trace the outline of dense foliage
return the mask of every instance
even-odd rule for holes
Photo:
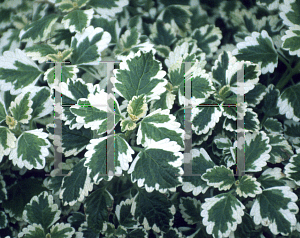
[[[0,236],[33,238],[102,237],[199,237],[230,238],[261,237],[300,237],[299,195],[300,189],[300,0],[254,0],[248,1],[188,0],[0,0],[0,210]],[[185,163],[186,88],[184,84],[191,80],[191,118],[192,140],[191,159],[192,173],[199,176],[186,176]],[[236,177],[237,149],[237,96],[244,96],[244,104],[239,105],[244,122],[245,175]],[[58,85],[61,94],[62,136],[58,141],[55,132],[55,111],[59,110],[59,105],[55,105],[55,62],[61,62],[61,81]],[[114,153],[114,177],[107,173],[108,153]],[[243,94],[238,90],[242,86],[237,83],[237,73],[243,69],[244,73]],[[112,77],[106,74],[108,65],[102,61],[116,62]],[[56,167],[55,147],[63,155],[61,163]],[[113,83],[113,93],[109,93],[108,83]],[[113,119],[113,128],[107,129]]]

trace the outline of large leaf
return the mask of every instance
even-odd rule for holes
[[[166,91],[165,85],[167,84],[167,80],[163,78],[166,73],[162,68],[162,64],[154,58],[154,53],[152,52],[143,53],[141,50],[134,55],[134,57],[130,57],[124,61],[120,63],[120,70],[114,70],[115,80],[115,86],[114,90],[121,96],[127,100],[131,100],[134,96],[138,96],[144,94],[146,95],[146,101],[148,102],[154,99],[160,99],[159,95]]]
[[[181,197],[179,206],[181,214],[185,221],[189,224],[195,224],[199,222],[201,222],[201,218],[200,214],[201,210],[201,202],[198,200],[194,198],[188,197]]]
[[[215,166],[206,170],[206,174],[205,172],[201,177],[204,181],[206,181],[209,186],[212,186],[219,189],[220,191],[225,190],[229,190],[234,183],[235,181],[234,176],[232,170],[231,170],[227,168],[223,165],[219,166]]]
[[[293,193],[290,187],[286,186],[279,186],[277,187],[267,188],[262,191],[262,194],[258,195],[253,204],[250,212],[250,216],[253,216],[253,219],[256,225],[262,224],[263,226],[267,226],[274,235],[280,234],[286,236],[291,233],[291,227],[296,225],[297,221],[295,215],[299,209],[295,202],[298,200],[297,195]]]
[[[288,26],[292,27],[296,25],[300,25],[299,15],[299,8],[300,4],[299,1],[295,0],[291,0],[289,1],[285,0],[283,4],[280,4],[280,8],[281,12],[279,14],[282,19],[283,19],[283,23]]]
[[[31,23],[32,24],[28,25],[22,30],[21,31],[19,36],[22,41],[31,41],[35,42],[44,41],[50,36],[51,29],[57,20],[59,16],[56,14],[51,14],[49,15]]]
[[[13,148],[9,156],[9,159],[12,160],[12,163],[20,168],[24,167],[30,170],[34,168],[37,169],[42,169],[45,167],[46,159],[45,157],[50,153],[48,149],[51,145],[47,138],[48,134],[42,131],[44,129],[37,129],[35,130],[31,130],[23,132],[19,137],[16,143],[16,148]]]
[[[88,26],[90,27],[85,28],[82,33],[76,33],[72,38],[71,46],[73,50],[71,60],[72,64],[83,65],[98,65],[101,60],[101,52],[107,48],[110,42],[111,38],[110,34],[99,27],[94,28],[93,26]]]
[[[278,100],[277,105],[279,109],[280,114],[285,115],[288,119],[292,119],[297,122],[299,122],[300,120],[300,97],[298,91],[299,93],[300,87],[300,83],[297,84],[292,86],[285,89],[280,96]]]
[[[285,186],[284,178],[284,174],[282,172],[281,168],[277,167],[273,168],[269,168],[264,171],[257,180],[261,185],[261,187],[265,189],[267,188],[279,186]]]
[[[151,228],[156,232],[164,231],[164,232],[168,231],[173,224],[174,216],[176,212],[175,206],[173,205],[171,201],[167,199],[167,197],[160,193],[156,191],[150,193],[145,191],[144,189],[140,189],[134,198],[134,201],[131,208],[131,214],[143,225],[146,230],[150,230]]]
[[[156,142],[168,138],[172,141],[176,142],[181,148],[182,151],[184,148],[183,139],[184,141],[184,131],[180,127],[180,123],[175,121],[175,116],[171,115],[168,109],[163,110],[159,109],[147,115],[141,122],[137,134],[137,145],[141,144],[145,147],[150,146],[154,141]]]
[[[25,207],[23,213],[23,220],[31,224],[35,223],[37,224],[41,224],[45,231],[57,221],[59,220],[61,212],[58,208],[57,204],[53,203],[53,196],[49,194],[47,193],[49,192],[43,192],[38,196],[34,196],[30,201]]]
[[[183,179],[179,176],[176,176],[176,174],[182,175],[183,173],[181,166],[183,159],[183,155],[179,152],[180,146],[175,142],[168,139],[164,139],[157,142],[153,141],[149,146],[140,152],[138,154],[135,158],[128,171],[128,174],[131,174],[131,179],[134,184],[137,180],[137,185],[141,188],[144,184],[147,192],[152,192],[153,190],[157,190],[162,193],[164,193],[168,190],[172,191],[176,191],[176,187],[180,185]]]
[[[253,134],[247,133],[245,135],[245,142],[244,146],[245,154],[245,172],[254,172],[261,171],[263,167],[267,165],[267,161],[268,161],[270,157],[269,152],[270,152],[272,148],[269,144],[269,139],[266,134],[265,132],[261,131],[259,132],[254,132]]]
[[[158,20],[152,25],[151,30],[150,38],[154,44],[159,45],[171,46],[176,40],[176,33],[174,28],[172,28],[171,24],[167,23],[165,23],[161,20]]]
[[[201,174],[198,176],[188,176],[186,175],[182,177],[183,183],[182,190],[185,192],[192,192],[194,196],[198,196],[201,193],[205,193],[209,187],[206,182],[201,177],[201,175],[205,173],[208,169],[213,168],[215,164],[211,159],[207,152],[206,152],[204,148],[199,149],[192,149],[191,154],[192,152],[192,174]]]
[[[212,234],[214,238],[228,237],[231,232],[237,230],[237,225],[242,222],[242,217],[244,213],[245,206],[234,196],[230,193],[223,193],[210,198],[206,198],[204,203],[201,205],[202,209],[201,215],[203,218],[202,222],[205,227],[206,225],[206,230],[208,234]]]
[[[138,227],[138,223],[137,222],[132,215],[130,211],[131,211],[131,207],[134,200],[132,199],[126,199],[125,201],[121,201],[121,203],[117,205],[116,206],[115,213],[120,225],[121,225],[127,228],[136,228]]]
[[[66,15],[64,17],[62,20],[62,25],[63,23],[65,28],[70,30],[70,32],[82,32],[84,29],[85,28],[90,25],[91,20],[93,17],[94,10],[92,9],[91,9],[83,11],[84,10],[76,10],[72,11]]]
[[[93,184],[87,172],[87,168],[85,166],[84,168],[85,159],[82,159],[77,163],[69,174],[69,175],[64,177],[59,196],[62,201],[64,206],[68,205],[73,206],[77,201],[79,202],[83,201],[86,196],[88,196],[88,193],[93,190]]]
[[[283,42],[282,47],[283,49],[288,50],[290,55],[298,55],[296,56],[300,57],[300,42],[299,44],[300,36],[300,29],[299,25],[297,25],[293,27],[288,28],[290,29],[286,31],[285,34],[281,39]]]
[[[107,151],[114,150],[115,157],[114,160],[114,165],[115,169],[114,174],[116,173],[117,175],[122,174],[122,171],[127,171],[129,167],[129,162],[132,162],[132,155],[134,152],[128,144],[123,138],[118,135],[114,136],[114,143],[110,145],[107,145],[107,137],[103,137],[98,139],[92,139],[87,147],[87,151],[85,154],[86,160],[84,166],[87,167],[87,170],[90,177],[95,184],[99,184],[99,183],[104,177],[103,175],[108,173],[107,164]]]
[[[280,135],[270,134],[268,136],[270,140],[270,144],[272,147],[272,149],[270,153],[270,157],[269,162],[275,164],[275,163],[279,163],[285,160],[288,160],[294,153],[291,146],[284,137]]]
[[[11,151],[16,145],[16,140],[17,140],[14,134],[6,127],[0,126],[0,162],[2,161],[3,157],[9,155]]]
[[[84,204],[86,217],[88,225],[88,227],[92,229],[96,232],[101,232],[99,231],[103,229],[103,223],[107,221],[108,221],[108,208],[113,206],[113,197],[106,189],[102,188],[97,190],[91,194],[87,197]]]
[[[19,49],[16,49],[15,52],[10,52],[8,51],[4,52],[3,56],[0,56],[0,80],[1,84],[0,89],[4,91],[11,91],[11,94],[15,95],[20,94],[25,87],[29,86],[34,85],[37,81],[42,72],[34,62],[28,58],[24,52]]]
[[[251,36],[245,38],[245,41],[237,44],[237,49],[233,50],[232,53],[239,60],[248,60],[259,65],[261,69],[262,74],[265,74],[269,72],[273,73],[275,68],[277,67],[278,61],[278,56],[273,43],[272,39],[264,29],[261,33],[253,32]]]

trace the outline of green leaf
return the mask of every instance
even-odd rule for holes
[[[25,41],[28,42],[32,40],[34,43],[42,41],[45,41],[50,35],[51,29],[59,17],[57,14],[51,14],[49,15],[31,23],[31,24],[26,26],[23,30],[22,29],[19,36],[21,40],[21,41]]]
[[[266,119],[266,120],[263,125],[265,130],[269,133],[272,134],[272,133],[275,134],[282,134],[283,132],[283,128],[282,123],[277,120],[278,119],[273,118],[270,118]]]
[[[167,199],[167,197],[160,193],[156,191],[150,193],[145,191],[144,189],[140,189],[134,198],[134,201],[131,208],[131,214],[137,219],[139,223],[143,225],[146,230],[150,230],[152,228],[155,232],[159,233],[160,231],[167,232],[173,224],[174,216],[176,212],[175,206],[173,205],[171,201]]]
[[[216,188],[221,191],[224,190],[229,190],[234,183],[235,181],[234,176],[232,170],[231,170],[227,168],[223,165],[219,166],[215,166],[206,170],[206,174],[205,172],[201,177],[204,181],[206,181],[209,186],[212,186]]]
[[[43,117],[53,112],[53,102],[50,97],[50,88],[45,86],[43,87],[39,86],[41,87],[35,87],[30,90],[30,98],[33,102],[33,105],[32,103],[31,107],[33,111],[31,115],[33,119],[35,119]]]
[[[300,4],[297,0],[293,0],[291,1],[284,1],[284,3],[282,4],[280,4],[280,8],[281,12],[279,14],[282,19],[283,19],[283,23],[288,26],[292,27],[296,25],[300,25],[300,22],[299,17],[300,13],[299,9]]]
[[[96,15],[94,15],[91,21],[91,25],[92,25],[95,27],[100,27],[104,29],[102,30],[109,32],[111,36],[111,43],[117,43],[120,31],[118,21],[115,19],[111,19],[108,17]]]
[[[210,168],[213,168],[215,164],[211,159],[207,152],[206,153],[205,149],[201,148],[200,150],[198,149],[192,149],[192,174],[200,174],[199,176],[186,176],[186,175],[182,177],[183,183],[182,190],[187,193],[192,191],[194,196],[198,196],[201,193],[205,193],[209,187],[206,182],[202,179],[201,174],[203,174]]]
[[[176,187],[180,185],[182,181],[181,177],[175,175],[178,174],[180,175],[184,173],[181,167],[183,158],[183,154],[179,152],[180,146],[175,142],[169,139],[165,139],[157,142],[153,141],[149,146],[140,152],[138,154],[135,158],[128,171],[128,174],[131,174],[131,179],[133,183],[137,182],[138,187],[145,185],[145,189],[150,193],[154,190],[158,190],[159,192],[164,193],[168,190],[172,191],[176,191]],[[164,158],[163,160],[160,158]]]
[[[121,203],[117,205],[116,206],[115,213],[120,225],[130,229],[135,229],[138,227],[138,223],[137,222],[134,218],[130,212],[133,201],[133,199],[126,199],[125,201],[121,201]]]
[[[243,175],[242,178],[237,181],[236,186],[236,193],[241,197],[246,197],[244,198],[250,197],[254,197],[262,192],[262,190],[260,187],[260,183],[256,181],[256,178],[248,175]]]
[[[87,197],[84,204],[86,217],[88,225],[88,227],[98,232],[103,229],[103,223],[108,220],[108,208],[113,206],[113,196],[105,189],[98,189],[91,194]]]
[[[270,140],[267,136],[265,132],[261,131],[259,132],[253,132],[253,134],[247,133],[245,133],[245,142],[244,146],[245,154],[245,172],[256,172],[261,171],[263,167],[267,165],[267,161],[268,161],[270,157],[269,152],[270,152],[272,148],[269,144],[269,140]]]
[[[72,238],[75,233],[75,229],[68,224],[60,223],[58,223],[53,226],[52,226],[50,230],[51,238]]]
[[[259,131],[260,127],[260,123],[258,119],[258,116],[256,112],[254,112],[252,108],[247,108],[247,110],[244,119],[244,126],[245,132],[249,132]]]
[[[270,11],[274,10],[279,8],[279,0],[259,0],[255,3],[257,3],[257,5],[265,7]]]
[[[28,86],[34,85],[37,81],[42,72],[34,62],[28,58],[24,52],[19,49],[16,49],[15,52],[4,52],[3,56],[0,56],[0,81],[2,85],[0,86],[1,90],[6,91],[10,91],[12,95],[16,95],[21,93],[24,88]]]
[[[195,132],[197,135],[206,134],[211,129],[215,127],[216,123],[220,122],[219,121],[223,111],[224,111],[223,107],[219,106],[217,106],[217,103],[212,100],[208,99],[209,100],[206,100],[204,104],[207,105],[216,105],[214,106],[200,106],[193,108],[192,109],[192,115],[191,119],[192,123],[192,128]]]
[[[298,186],[300,186],[300,175],[299,171],[300,165],[300,154],[296,154],[291,157],[288,164],[284,167],[285,171],[284,173],[285,173],[287,177],[293,179]]]
[[[111,40],[110,34],[99,27],[94,28],[93,26],[88,26],[90,27],[85,28],[82,33],[76,33],[72,38],[71,46],[73,50],[71,60],[72,64],[81,65],[98,65],[101,60],[101,52],[107,48]]]
[[[297,122],[299,122],[300,120],[300,97],[299,95],[300,85],[299,83],[297,84],[289,87],[284,90],[280,96],[278,100],[277,105],[279,108],[279,113],[286,116],[288,119],[292,119]]]
[[[46,237],[45,231],[44,231],[43,227],[39,224],[32,224],[34,225],[30,225],[22,229],[22,233],[21,231],[18,235],[18,237],[33,238],[37,238]]]
[[[50,44],[38,44],[33,46],[25,48],[26,55],[30,57],[31,57],[32,60],[38,60],[39,65],[40,64],[45,62],[48,60],[47,55],[52,54],[57,54],[58,52],[55,48],[55,46],[51,46]]]
[[[269,168],[264,171],[260,176],[258,179],[258,181],[264,189],[272,187],[281,186],[285,186],[285,183],[283,179],[284,177],[284,175],[279,167],[274,167],[276,168]]]
[[[85,129],[83,128],[76,130],[75,129],[71,130],[68,126],[64,125],[62,125],[62,133],[61,146],[58,147],[59,151],[63,151],[61,152],[67,157],[74,155],[75,156],[85,149],[85,148],[88,144],[90,140],[93,136],[93,132],[89,129]],[[54,140],[54,124],[48,124],[46,128],[49,133],[49,138],[53,140]]]
[[[236,231],[234,233],[235,238],[237,238],[250,237],[251,231],[255,229],[255,225],[252,218],[251,218],[249,214],[245,212],[244,216],[242,218],[242,223],[238,225]]]
[[[15,148],[16,144],[16,140],[17,140],[14,134],[6,127],[0,126],[0,162],[2,161],[3,157],[9,155],[12,149]]]
[[[101,16],[109,16],[113,18],[118,13],[122,12],[123,8],[125,8],[128,4],[129,3],[128,0],[115,0],[111,1],[99,0],[90,0],[89,3],[90,7],[91,5],[95,11]]]
[[[162,68],[161,62],[155,59],[153,52],[144,53],[140,51],[135,54],[133,58],[128,58],[124,63],[124,61],[120,63],[120,70],[114,70],[115,80],[115,86],[114,90],[122,97],[129,101],[134,97],[132,96],[146,95],[146,103],[154,99],[160,99],[159,95],[166,91],[165,85],[167,84],[167,80],[163,78],[166,73]]]
[[[150,146],[154,142],[155,142],[168,138],[172,141],[176,142],[181,148],[182,151],[184,147],[183,139],[184,141],[184,131],[180,127],[180,123],[175,121],[175,116],[171,115],[168,109],[163,110],[159,109],[149,114],[139,123],[140,125],[137,134],[137,145],[141,144],[145,147]]]
[[[30,201],[32,197],[41,193],[41,192],[46,190],[46,188],[42,186],[42,181],[39,180],[35,178],[26,178],[21,180],[17,183],[13,184],[8,190],[7,196],[8,198],[7,200],[3,201],[2,205],[5,210],[6,213],[9,213],[10,217],[13,217],[20,221],[22,220],[22,216],[25,205]]]
[[[295,202],[297,201],[297,196],[292,191],[290,187],[286,186],[280,186],[264,189],[261,194],[257,196],[253,204],[250,212],[250,216],[252,216],[254,221],[256,225],[260,225],[267,226],[274,235],[280,234],[286,236],[291,233],[291,227],[296,225],[297,221],[295,215],[298,211],[298,207]]]
[[[0,43],[1,49],[0,47],[0,52],[1,56],[5,51],[13,51],[20,46],[19,36],[20,30],[18,29],[9,28],[3,33],[0,39]],[[2,11],[1,14],[3,13]],[[3,16],[2,14],[1,16]]]
[[[32,130],[23,132],[19,137],[16,143],[16,147],[12,149],[8,159],[12,160],[12,163],[20,168],[24,167],[30,170],[34,168],[37,169],[42,169],[45,167],[46,159],[49,153],[48,149],[51,145],[47,138],[48,134],[42,131],[43,129]]]
[[[49,194],[45,191],[38,196],[34,196],[30,201],[25,207],[23,213],[23,219],[27,222],[31,224],[35,223],[37,224],[41,224],[45,231],[57,221],[61,218],[60,217],[61,212],[58,208],[57,204],[53,203],[53,196]]]
[[[69,29],[71,33],[74,32],[81,32],[87,27],[90,25],[91,20],[93,17],[94,10],[92,9],[88,9],[90,10],[76,10],[72,11],[63,17],[62,22],[60,23],[64,24],[65,29]]]
[[[171,46],[176,40],[176,33],[174,28],[172,28],[171,24],[167,23],[165,23],[161,20],[157,20],[152,26],[151,29],[151,33],[149,37],[155,45],[160,45]]]
[[[202,209],[201,215],[203,218],[202,222],[205,227],[206,225],[206,230],[208,234],[212,234],[214,238],[223,237],[228,237],[231,232],[237,230],[237,225],[242,222],[242,217],[244,213],[245,206],[234,196],[230,193],[223,193],[210,198],[206,198],[204,203],[201,205]]]
[[[132,121],[137,121],[141,118],[145,116],[147,111],[148,111],[148,107],[146,102],[146,98],[144,95],[137,96],[135,96],[130,100],[128,105],[127,107],[127,111]]]
[[[299,42],[300,38],[300,27],[297,25],[296,25],[292,27],[289,27],[289,30],[285,31],[285,35],[280,39],[283,41],[282,48],[286,50],[288,50],[290,55],[298,55],[296,56],[300,57],[300,46]]]
[[[87,172],[87,168],[84,166],[85,160],[86,159],[81,159],[74,167],[70,173],[69,174],[69,175],[64,177],[59,196],[62,201],[64,206],[69,205],[69,206],[73,206],[76,202],[82,202],[87,195],[88,197],[88,193],[93,190],[93,184]]]
[[[31,114],[33,111],[31,107],[33,103],[33,102],[30,98],[29,100],[30,92],[26,92],[28,93],[23,93],[19,95],[15,98],[15,101],[11,102],[11,104],[9,108],[9,110],[16,121],[21,123],[23,124],[27,124],[32,117]]]
[[[201,210],[201,202],[198,200],[194,198],[188,197],[181,197],[179,206],[182,216],[187,223],[192,225],[193,224],[197,224],[195,223],[201,222],[201,218],[200,214]]]
[[[272,146],[272,149],[270,153],[270,158],[268,162],[275,164],[276,163],[281,163],[281,162],[290,158],[290,156],[294,155],[294,153],[291,146],[283,136],[279,135],[269,134],[268,136],[270,140],[269,144]]]
[[[206,25],[196,29],[192,32],[192,38],[197,40],[197,44],[199,48],[203,50],[207,55],[207,57],[212,57],[213,53],[217,51],[219,45],[220,45],[222,37],[222,33],[219,27],[217,27],[213,25],[208,24]]]
[[[76,82],[77,74],[79,71],[79,70],[76,65],[67,66],[63,65],[61,67],[61,82],[67,83],[68,78],[70,81],[71,82]],[[55,72],[55,67],[51,67],[53,68],[49,68],[44,74],[44,81],[48,81],[47,82],[50,88],[54,88]]]
[[[264,113],[268,116],[275,116],[279,114],[279,110],[277,104],[278,104],[278,100],[280,93],[281,92],[277,89],[274,88],[276,87],[272,84],[271,84],[267,87],[266,92],[266,94],[263,101],[264,104],[262,109]]]
[[[160,99],[158,100],[154,100],[150,102],[150,113],[157,110],[158,109],[164,110],[167,109],[172,109],[175,101],[176,96],[171,92],[167,90],[165,92],[160,95]]]
[[[254,107],[260,103],[263,99],[266,94],[266,86],[260,83],[257,83],[254,88],[247,93],[245,95],[245,101],[249,107]]]
[[[135,122],[134,122],[128,117],[121,121],[120,125],[121,127],[121,131],[123,132],[129,130],[129,131],[135,129],[137,125]]]
[[[237,44],[237,49],[233,50],[232,53],[239,60],[248,60],[259,65],[261,69],[262,74],[265,74],[269,72],[273,73],[275,68],[277,67],[278,61],[278,56],[273,43],[272,39],[264,29],[261,33],[253,32],[251,36],[245,38],[245,41]]]
[[[129,162],[132,162],[132,155],[134,152],[125,140],[117,134],[114,138],[114,144],[110,145],[107,145],[107,137],[103,137],[98,139],[92,139],[87,147],[87,151],[85,154],[86,160],[84,165],[87,169],[89,175],[91,179],[95,184],[99,184],[102,179],[104,178],[103,174],[108,174],[107,163],[107,151],[114,150],[115,157],[114,162],[115,169],[114,174],[116,173],[117,175],[122,174],[122,170],[127,171],[129,167]]]

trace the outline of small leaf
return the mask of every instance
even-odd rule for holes
[[[14,134],[6,127],[0,126],[0,162],[2,161],[3,157],[9,155],[11,151],[16,145],[16,140],[17,140]]]
[[[287,177],[293,179],[298,186],[300,186],[300,170],[299,172],[300,164],[300,154],[295,154],[297,155],[293,155],[290,159],[289,162],[285,167],[285,173]]]
[[[139,95],[141,96],[134,96],[129,102],[127,109],[129,116],[133,122],[137,121],[141,118],[145,116],[148,109],[148,107],[146,101],[146,97],[143,95]]]
[[[238,182],[236,192],[240,197],[246,197],[244,198],[250,197],[254,197],[262,192],[262,190],[260,187],[260,183],[256,181],[256,178],[248,175],[244,175]]]
[[[186,222],[189,224],[195,224],[199,222],[201,222],[201,218],[200,214],[201,210],[201,202],[198,200],[194,198],[188,197],[181,197],[179,206],[181,214],[185,221]]]
[[[30,92],[28,92],[25,94],[23,93],[19,95],[15,98],[15,101],[11,102],[11,104],[9,108],[9,110],[16,121],[21,123],[23,124],[27,124],[31,118],[32,117],[31,114],[33,111],[31,107],[33,103],[33,102],[30,98],[29,100]]]
[[[286,50],[288,50],[290,55],[298,55],[296,56],[300,57],[300,46],[299,42],[300,38],[300,27],[297,25],[296,25],[292,27],[289,27],[289,30],[285,31],[285,35],[280,39],[283,41],[282,48]]]
[[[84,28],[85,28],[90,25],[91,20],[93,17],[94,10],[92,9],[91,9],[83,11],[84,10],[76,10],[72,11],[63,17],[62,22],[60,23],[64,24],[65,29],[69,29],[71,33],[74,32],[82,32]]]
[[[125,201],[121,201],[121,203],[117,205],[116,206],[115,213],[118,220],[121,225],[125,227],[130,229],[134,228],[135,230],[138,226],[138,225],[137,221],[134,218],[130,212],[133,201],[133,199],[126,199]]]

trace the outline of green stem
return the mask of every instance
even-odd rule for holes
[[[292,69],[290,65],[286,60],[284,57],[283,58],[279,52],[278,56],[280,60],[281,61],[285,64],[289,71],[293,70]]]
[[[291,70],[289,74],[285,77],[285,75],[283,75],[283,76],[280,80],[276,86],[277,89],[281,90],[289,81],[295,74],[299,73],[300,65],[300,61],[299,61],[296,66],[292,69]]]
[[[138,152],[142,151],[143,149],[144,148],[133,146],[131,146],[132,149]]]
[[[263,126],[264,123],[267,118],[267,115],[265,114],[261,122],[261,126]]]

